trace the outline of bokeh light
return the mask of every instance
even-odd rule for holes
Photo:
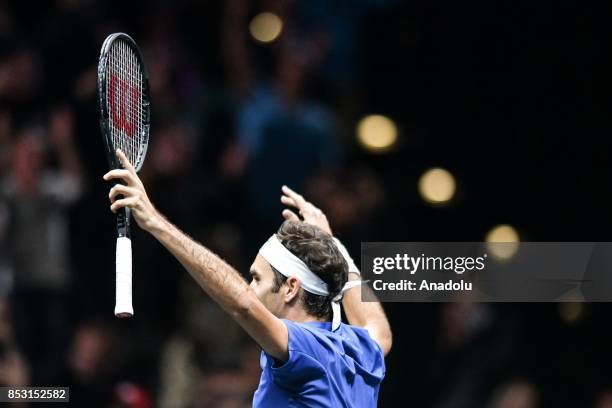
[[[262,12],[252,19],[249,25],[249,30],[253,38],[258,41],[264,43],[268,43],[273,41],[278,38],[282,31],[283,27],[283,23],[279,16],[270,12]]]
[[[455,194],[456,188],[456,184],[455,179],[451,173],[444,169],[440,168],[432,168],[425,172],[421,177],[418,184],[419,193],[423,199],[430,204],[441,205],[449,202]]]
[[[505,225],[499,225],[491,229],[486,235],[485,239],[489,252],[496,258],[500,260],[506,260],[515,255],[518,250],[520,239],[518,232],[512,226],[504,224]]]
[[[357,125],[357,138],[361,146],[367,151],[375,153],[382,153],[390,150],[395,144],[397,140],[397,128],[394,122],[388,117],[381,115],[368,115],[361,119]]]
[[[579,302],[563,302],[559,304],[559,313],[561,318],[565,323],[572,324],[576,323],[583,317],[584,313],[584,307],[583,303]]]

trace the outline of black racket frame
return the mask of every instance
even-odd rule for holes
[[[128,35],[124,33],[115,33],[108,36],[105,40],[102,46],[98,63],[97,82],[97,88],[98,102],[100,110],[100,126],[109,165],[111,169],[122,169],[123,167],[116,155],[109,127],[109,113],[106,101],[107,85],[107,71],[108,55],[112,45],[115,41],[122,40],[133,50],[141,67],[143,74],[143,87],[142,92],[144,116],[144,122],[142,127],[144,144],[142,156],[139,163],[132,163],[138,171],[144,160],[149,142],[151,112],[150,95],[148,80],[148,72],[144,63],[140,49],[134,40]],[[130,210],[126,206],[122,211],[118,211],[116,215],[117,221],[117,237],[130,237]]]

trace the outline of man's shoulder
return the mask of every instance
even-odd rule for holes
[[[288,328],[290,353],[300,353],[320,362],[327,362],[334,361],[334,367],[343,367],[354,373],[358,370],[361,374],[378,381],[384,377],[385,368],[384,355],[380,346],[375,340],[371,338],[367,329],[342,323],[335,332],[331,330],[331,323],[326,324],[315,324],[308,322],[298,322],[283,320]]]
[[[296,350],[305,351],[310,351],[323,348],[327,351],[336,352],[341,354],[360,355],[371,352],[381,352],[380,347],[376,341],[371,338],[367,329],[357,326],[341,323],[339,327],[334,331],[331,330],[331,322],[298,322],[282,319],[283,322],[287,325],[289,333],[289,346]]]

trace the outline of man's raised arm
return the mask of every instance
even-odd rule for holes
[[[367,329],[371,337],[380,345],[384,355],[388,354],[392,345],[392,332],[387,318],[380,302],[374,301],[362,302],[360,294],[361,290],[371,291],[369,299],[375,299],[375,295],[368,286],[350,288],[345,292],[342,302],[347,319],[350,324]],[[332,232],[328,220],[323,212],[287,186],[282,186],[281,202],[286,205],[297,209],[305,222],[317,226],[332,236]],[[292,210],[285,209],[282,214],[286,220],[302,221]],[[361,280],[360,273],[349,272],[349,281]],[[356,266],[349,269],[358,272]],[[349,256],[347,252],[345,257]]]
[[[369,286],[363,285],[349,289],[343,296],[342,304],[347,318],[350,324],[366,328],[370,334],[370,336],[378,342],[384,354],[388,354],[392,345],[392,334],[390,326],[381,304],[377,301],[372,301],[364,302],[361,298],[361,290],[370,291],[369,298],[374,299],[376,298]],[[361,275],[351,272],[349,274],[349,281],[360,280]]]
[[[286,326],[261,303],[254,292],[237,271],[207,248],[196,242],[163,217],[154,207],[148,198],[145,190],[133,167],[123,153],[118,150],[117,155],[126,169],[112,170],[103,176],[105,180],[122,179],[126,184],[117,184],[110,190],[111,210],[115,212],[124,207],[129,207],[138,225],[150,233],[183,265],[204,291],[238,322],[259,345],[269,354],[281,361],[286,361],[288,354],[288,335]]]

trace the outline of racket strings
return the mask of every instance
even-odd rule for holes
[[[107,68],[108,72],[107,89],[107,105],[109,112],[110,131],[113,147],[121,149],[137,170],[139,169],[146,144],[145,123],[145,108],[143,104],[144,82],[142,69],[138,59],[132,48],[125,41],[117,40],[111,46],[108,56]]]

